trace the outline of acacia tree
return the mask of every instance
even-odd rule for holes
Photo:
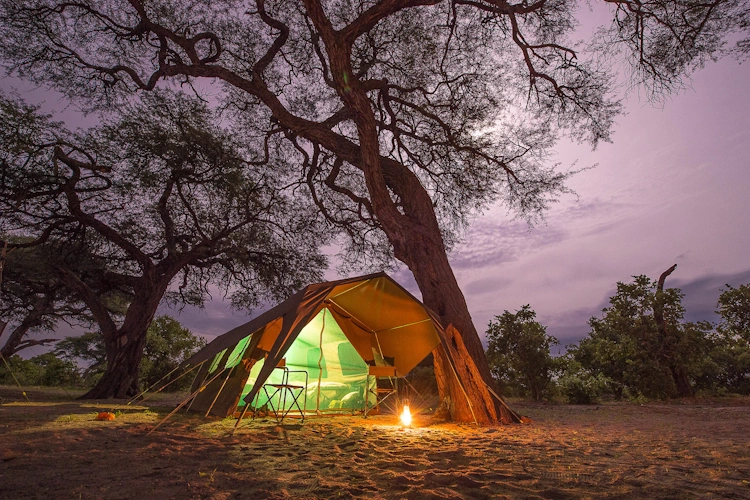
[[[24,243],[9,242],[9,248],[26,247],[55,238],[70,247],[86,248],[105,268],[99,279],[132,292],[121,322],[108,308],[106,299],[75,267],[71,253],[52,264],[60,280],[86,305],[104,339],[107,352],[107,370],[86,398],[124,397],[138,391],[138,372],[148,328],[163,297],[185,304],[201,305],[208,292],[210,282],[224,289],[238,287],[232,298],[236,305],[253,305],[263,291],[281,297],[319,277],[325,260],[318,252],[317,215],[288,197],[283,190],[283,172],[259,171],[247,159],[247,149],[214,124],[214,117],[202,102],[179,94],[162,92],[146,95],[144,102],[122,109],[120,117],[82,135],[69,134],[39,115],[31,121],[39,134],[23,135],[2,146],[6,157],[0,179],[0,215],[3,233],[32,240]],[[7,120],[7,127],[15,127],[12,117],[24,114],[16,113]]]
[[[679,88],[681,76],[721,53],[725,34],[748,27],[747,0],[651,0],[608,0],[614,21],[599,34],[606,57],[590,59],[569,40],[576,25],[578,3],[553,0],[511,3],[506,0],[256,0],[201,3],[88,0],[73,3],[54,0],[2,0],[0,51],[12,73],[55,88],[90,105],[109,105],[138,90],[153,90],[161,81],[217,81],[226,111],[235,119],[244,141],[264,143],[269,156],[299,161],[299,178],[324,216],[350,238],[346,252],[353,260],[385,250],[411,269],[425,301],[448,327],[447,348],[453,352],[463,387],[457,383],[441,349],[436,352],[435,365],[441,395],[451,397],[453,417],[461,420],[510,421],[513,416],[486,391],[491,377],[482,347],[446,253],[459,229],[475,210],[498,198],[522,216],[536,217],[563,188],[566,176],[544,165],[547,151],[561,132],[594,144],[607,139],[620,105],[612,94],[613,72],[604,62],[630,62],[634,79],[656,94]]]

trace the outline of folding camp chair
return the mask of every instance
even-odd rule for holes
[[[282,359],[275,368],[283,370],[281,383],[267,383],[263,385],[262,389],[267,399],[267,403],[271,411],[274,415],[278,423],[283,422],[284,418],[296,407],[299,412],[303,422],[305,417],[304,410],[307,404],[307,387],[309,382],[307,370],[289,370],[286,365],[285,359]],[[296,383],[290,383],[290,375],[295,373],[304,375],[305,385],[300,385]],[[274,406],[273,399],[278,396],[278,407]],[[303,403],[300,407],[300,398],[303,397]],[[289,401],[289,405],[287,408],[287,401]]]
[[[364,417],[366,418],[372,409],[379,411],[381,403],[395,394],[398,400],[398,379],[395,366],[368,366],[368,373],[366,379],[366,385],[364,409]],[[371,393],[376,399],[375,405],[370,408],[369,401]],[[391,386],[381,386],[378,382],[379,379],[388,379],[387,383]],[[375,377],[375,390],[371,389],[370,384],[371,377]]]

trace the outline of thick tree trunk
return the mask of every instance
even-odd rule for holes
[[[127,398],[135,395],[139,392],[138,381],[138,373],[146,338],[144,329],[143,335],[131,335],[123,334],[119,337],[118,346],[107,346],[108,356],[107,369],[94,387],[79,399],[87,399]]]
[[[482,424],[507,423],[519,423],[518,418],[505,404],[494,398],[490,392],[493,382],[481,341],[471,319],[466,302],[450,267],[444,247],[428,249],[415,238],[406,241],[407,250],[397,256],[409,266],[413,273],[423,296],[423,302],[438,314],[446,330],[445,347],[435,349],[435,371],[441,399],[450,398],[451,417],[456,421],[475,422]],[[455,361],[455,367],[450,364],[446,353]]]
[[[79,399],[100,399],[132,397],[140,392],[138,377],[140,364],[146,340],[147,330],[153,319],[169,280],[163,276],[158,283],[151,282],[136,289],[136,299],[130,304],[121,327],[113,334],[104,335],[107,353],[107,368],[97,384]]]
[[[674,348],[672,344],[673,336],[670,332],[664,317],[664,304],[663,291],[666,278],[676,269],[677,265],[675,264],[661,274],[658,280],[654,303],[654,317],[663,342],[662,355],[662,359],[667,366],[675,384],[678,397],[690,397],[694,396],[694,391],[686,372],[683,367],[675,361]]]

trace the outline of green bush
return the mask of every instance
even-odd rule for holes
[[[82,379],[77,366],[72,362],[60,359],[50,352],[25,360],[16,354],[8,359],[8,366],[4,362],[0,368],[0,384],[7,385],[15,385],[16,381],[22,385],[34,385],[68,387],[77,387],[82,385]]]
[[[583,369],[581,365],[575,361],[570,360],[563,375],[557,382],[558,390],[568,403],[577,404],[589,404],[596,403],[604,394],[608,394],[612,392],[611,387],[615,384],[613,381],[601,373],[592,374],[588,371]]]

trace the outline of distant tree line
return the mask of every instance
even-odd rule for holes
[[[536,314],[527,304],[514,313],[507,311],[491,320],[487,333],[487,354],[494,378],[505,394],[542,400],[562,399],[574,403],[591,403],[607,397],[618,400],[664,399],[705,395],[750,394],[750,283],[735,288],[727,284],[718,299],[717,311],[719,323],[684,321],[683,293],[677,288],[663,289],[664,280],[673,268],[655,282],[645,275],[635,276],[632,283],[617,282],[617,292],[610,299],[600,318],[591,317],[588,334],[576,344],[566,346],[566,353],[558,358],[551,355],[550,348],[559,343],[536,318]]]
[[[7,363],[0,364],[0,384],[9,385],[15,384],[65,387],[70,388],[92,388],[105,372],[107,365],[107,353],[103,338],[99,332],[89,332],[82,335],[69,337],[57,342],[53,351],[25,359],[16,354],[6,359]],[[161,316],[154,319],[147,331],[144,355],[139,368],[140,389],[145,389],[155,384],[166,385],[165,391],[173,391],[187,389],[192,381],[189,377],[178,378],[179,371],[170,375],[183,361],[206,344],[205,339],[196,336],[176,320],[167,316]]]

